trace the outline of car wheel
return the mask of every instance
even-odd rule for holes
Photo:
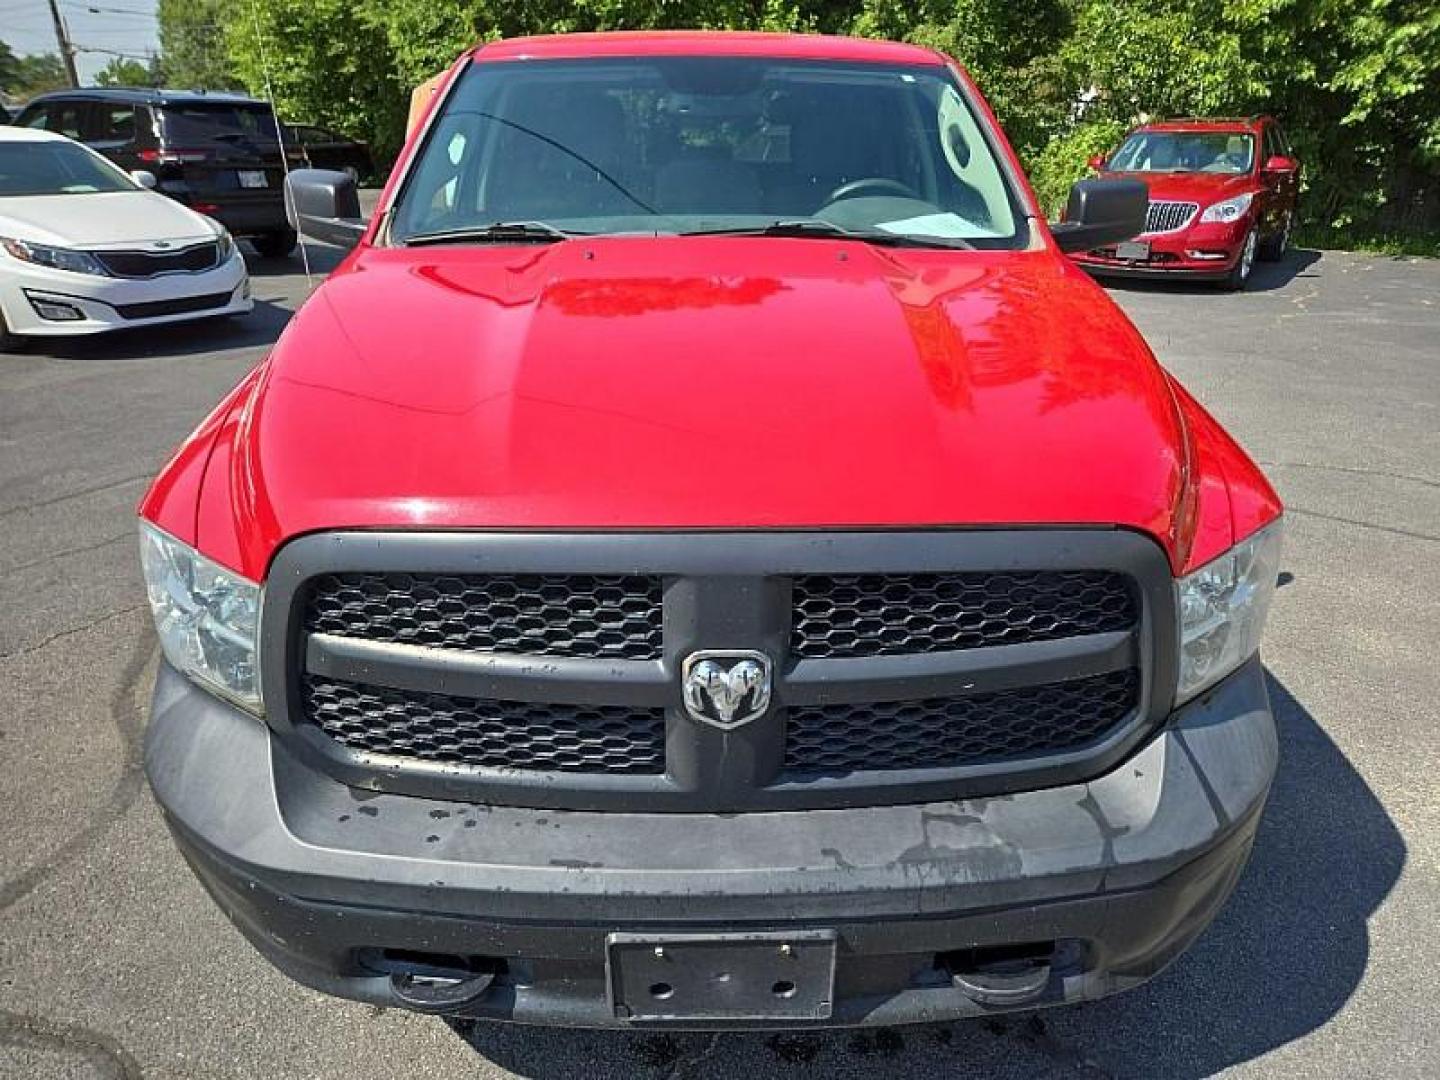
[[[1247,233],[1242,246],[1240,255],[1232,269],[1222,282],[1222,286],[1231,291],[1239,291],[1245,288],[1251,275],[1258,247],[1258,231],[1253,226]]]
[[[1289,247],[1293,228],[1293,216],[1288,210],[1284,215],[1280,229],[1260,246],[1258,254],[1261,259],[1268,262],[1274,262],[1282,259]]]
[[[295,251],[298,241],[297,233],[293,230],[288,229],[278,232],[265,234],[253,238],[252,242],[258,253],[264,258],[282,258],[287,257]]]

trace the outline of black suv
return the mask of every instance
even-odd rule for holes
[[[283,197],[283,160],[273,110],[267,102],[230,94],[144,89],[79,89],[45,94],[31,101],[13,121],[18,126],[47,129],[84,142],[129,171],[146,171],[156,176],[158,190],[223,223],[234,235],[250,239],[262,256],[280,257],[292,253],[298,240],[287,220]],[[303,150],[289,148],[295,164],[304,165]]]

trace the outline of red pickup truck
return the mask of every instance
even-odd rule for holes
[[[1144,225],[1145,187],[1132,179],[1083,180],[1061,225],[1048,226],[994,118],[962,69],[920,46],[806,36],[677,33],[495,41],[464,55],[446,77],[367,224],[347,176],[310,170],[290,177],[296,226],[354,249],[297,314],[270,354],[205,420],[162,472],[140,507],[143,567],[164,653],[147,738],[146,771],[178,845],[208,891],[259,951],[301,983],[348,998],[457,1016],[576,1026],[787,1027],[896,1024],[1091,999],[1144,981],[1178,955],[1213,918],[1241,874],[1276,765],[1276,737],[1257,649],[1278,570],[1280,502],[1246,455],[1155,361],[1131,323],[1065,254],[1132,236]]]

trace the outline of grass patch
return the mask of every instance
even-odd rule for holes
[[[1440,258],[1440,232],[1427,232],[1418,234],[1386,232],[1355,227],[1343,227],[1304,225],[1296,231],[1295,241],[1298,246],[1334,250],[1352,251],[1391,256],[1411,256]]]

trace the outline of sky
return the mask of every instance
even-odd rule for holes
[[[159,49],[155,17],[156,0],[58,0],[73,43],[82,49],[110,50],[141,58]],[[0,38],[19,55],[58,51],[48,0],[0,0]],[[90,83],[96,71],[104,67],[111,57],[110,53],[80,51],[76,59],[82,82]]]

